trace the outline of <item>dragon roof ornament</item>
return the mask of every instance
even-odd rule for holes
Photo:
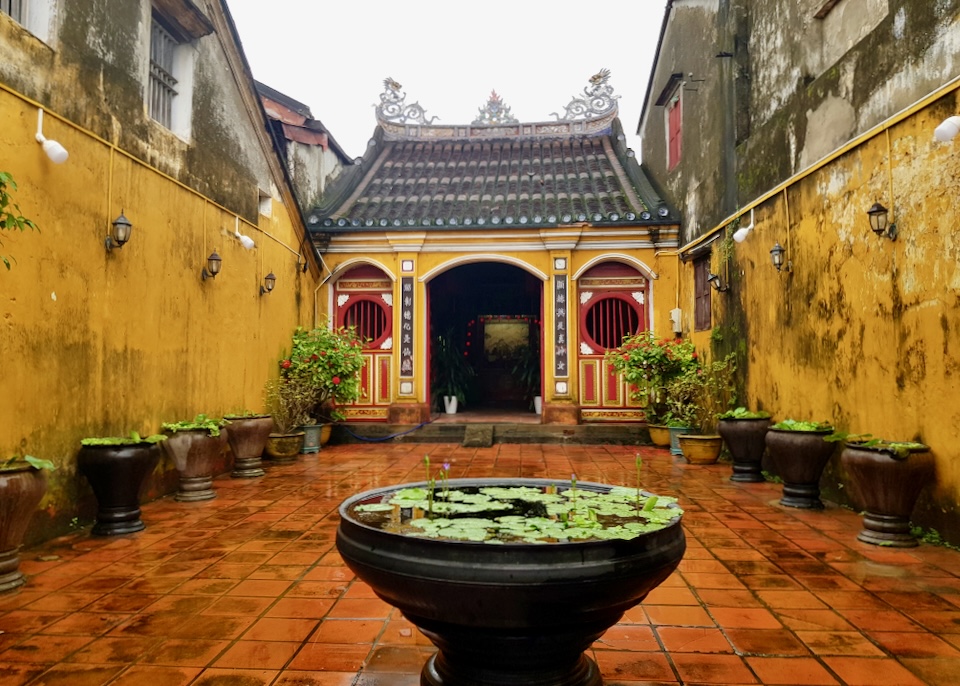
[[[520,122],[512,115],[511,108],[504,103],[500,95],[494,90],[493,90],[485,106],[478,109],[478,117],[471,123],[474,125],[485,125],[516,124]]]
[[[404,104],[406,95],[402,92],[402,85],[390,77],[383,80],[385,90],[380,96],[380,103],[377,107],[377,117],[384,121],[400,124],[414,123],[424,125],[429,125],[438,118],[434,116],[427,120],[426,111],[417,101],[409,105]]]
[[[560,121],[570,121],[578,119],[589,119],[603,116],[617,110],[617,101],[620,96],[613,94],[613,87],[609,85],[610,70],[604,68],[590,78],[588,86],[584,87],[584,97],[574,96],[566,107],[562,117],[557,113],[550,113]]]

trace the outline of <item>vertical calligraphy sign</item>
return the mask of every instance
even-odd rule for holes
[[[566,275],[554,275],[554,303],[555,307],[554,328],[554,373],[555,377],[569,377],[568,360],[568,304]]]
[[[401,277],[401,300],[400,315],[401,319],[400,352],[400,377],[414,377],[413,332],[414,294],[413,277]]]

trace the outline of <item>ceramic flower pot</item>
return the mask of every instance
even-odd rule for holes
[[[227,434],[227,439],[234,457],[234,464],[231,476],[235,478],[253,478],[263,476],[265,472],[262,467],[262,457],[268,437],[273,427],[273,421],[270,415],[258,415],[241,417],[225,417],[230,422]]]
[[[655,446],[662,447],[666,447],[670,445],[670,432],[668,427],[662,425],[648,424],[647,427],[649,432],[651,443]]]
[[[688,463],[698,465],[716,464],[722,448],[723,440],[720,435],[708,434],[703,435],[691,434],[682,434],[678,436],[678,441],[682,454]]]
[[[174,431],[162,444],[164,449],[173,462],[180,476],[179,489],[175,496],[178,501],[191,502],[216,498],[216,494],[212,486],[214,465],[226,446],[227,429],[221,429],[218,436],[211,436],[208,430],[204,429]]]
[[[733,460],[733,473],[731,480],[737,482],[761,482],[765,480],[762,474],[762,460],[766,447],[766,435],[772,420],[768,418],[745,418],[743,419],[722,419],[718,421],[718,432],[723,438],[729,450]]]
[[[366,491],[341,503],[336,547],[347,565],[385,601],[395,606],[440,649],[423,667],[419,684],[426,686],[531,686],[601,686],[599,667],[585,652],[610,627],[672,573],[682,558],[686,544],[679,516],[663,529],[644,533],[632,539],[589,540],[546,543],[506,542],[497,546],[469,541],[407,536],[366,523],[352,510],[356,504],[377,501],[406,486],[425,486],[421,483]],[[452,490],[481,486],[523,486],[540,489],[552,484],[569,489],[567,484],[541,479],[454,479],[447,482]],[[611,489],[607,486],[580,483],[577,489]]]
[[[153,471],[159,459],[161,448],[156,442],[144,442],[122,445],[83,445],[77,456],[77,467],[90,484],[98,503],[96,521],[91,531],[92,535],[103,536],[128,534],[143,530],[145,525],[141,518],[140,496],[145,480]]]
[[[0,592],[6,592],[17,588],[25,583],[25,577],[19,569],[20,562],[19,549],[34,511],[44,495],[46,488],[46,476],[44,471],[28,466],[8,470],[0,471]]]
[[[270,462],[276,464],[292,463],[296,461],[302,447],[304,438],[304,432],[300,431],[289,434],[281,434],[273,433],[269,434],[268,440],[266,446],[266,454]]]
[[[679,435],[688,435],[692,428],[681,426],[668,426],[670,453],[673,455],[683,455],[679,442]]]
[[[836,445],[824,439],[833,433],[832,429],[813,431],[783,430],[770,428],[766,434],[765,441],[778,475],[783,479],[783,495],[779,503],[784,506],[809,509],[823,509],[824,505],[820,499],[820,477]]]
[[[892,547],[913,547],[919,544],[910,531],[910,516],[921,491],[934,474],[934,459],[927,446],[919,446],[899,451],[881,445],[870,446],[847,443],[841,452],[840,461],[851,500],[864,511],[862,529],[857,538],[862,542]]]
[[[308,425],[304,425],[300,427],[304,435],[300,451],[301,454],[314,454],[320,451],[322,443],[322,430],[324,425],[320,424],[312,424]]]

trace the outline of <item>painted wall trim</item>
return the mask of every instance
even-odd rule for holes
[[[546,273],[519,259],[503,255],[486,253],[467,255],[448,260],[430,270],[419,277],[418,282],[423,283],[428,282],[438,275],[454,267],[466,264],[481,262],[496,262],[510,264],[518,267],[532,274],[545,283],[549,278]]]

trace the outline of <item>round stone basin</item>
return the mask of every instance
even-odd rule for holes
[[[583,651],[676,569],[686,549],[680,510],[660,530],[643,532],[630,539],[490,543],[412,536],[362,522],[368,515],[355,513],[357,505],[384,502],[406,488],[426,488],[425,481],[371,490],[342,502],[336,546],[347,565],[386,602],[396,607],[440,649],[424,666],[420,682],[429,686],[595,686],[602,683],[596,664]],[[542,479],[453,479],[435,488],[455,490],[521,486],[544,490],[555,487],[561,492],[571,488],[571,482]],[[577,481],[576,490],[606,493],[614,486]]]

